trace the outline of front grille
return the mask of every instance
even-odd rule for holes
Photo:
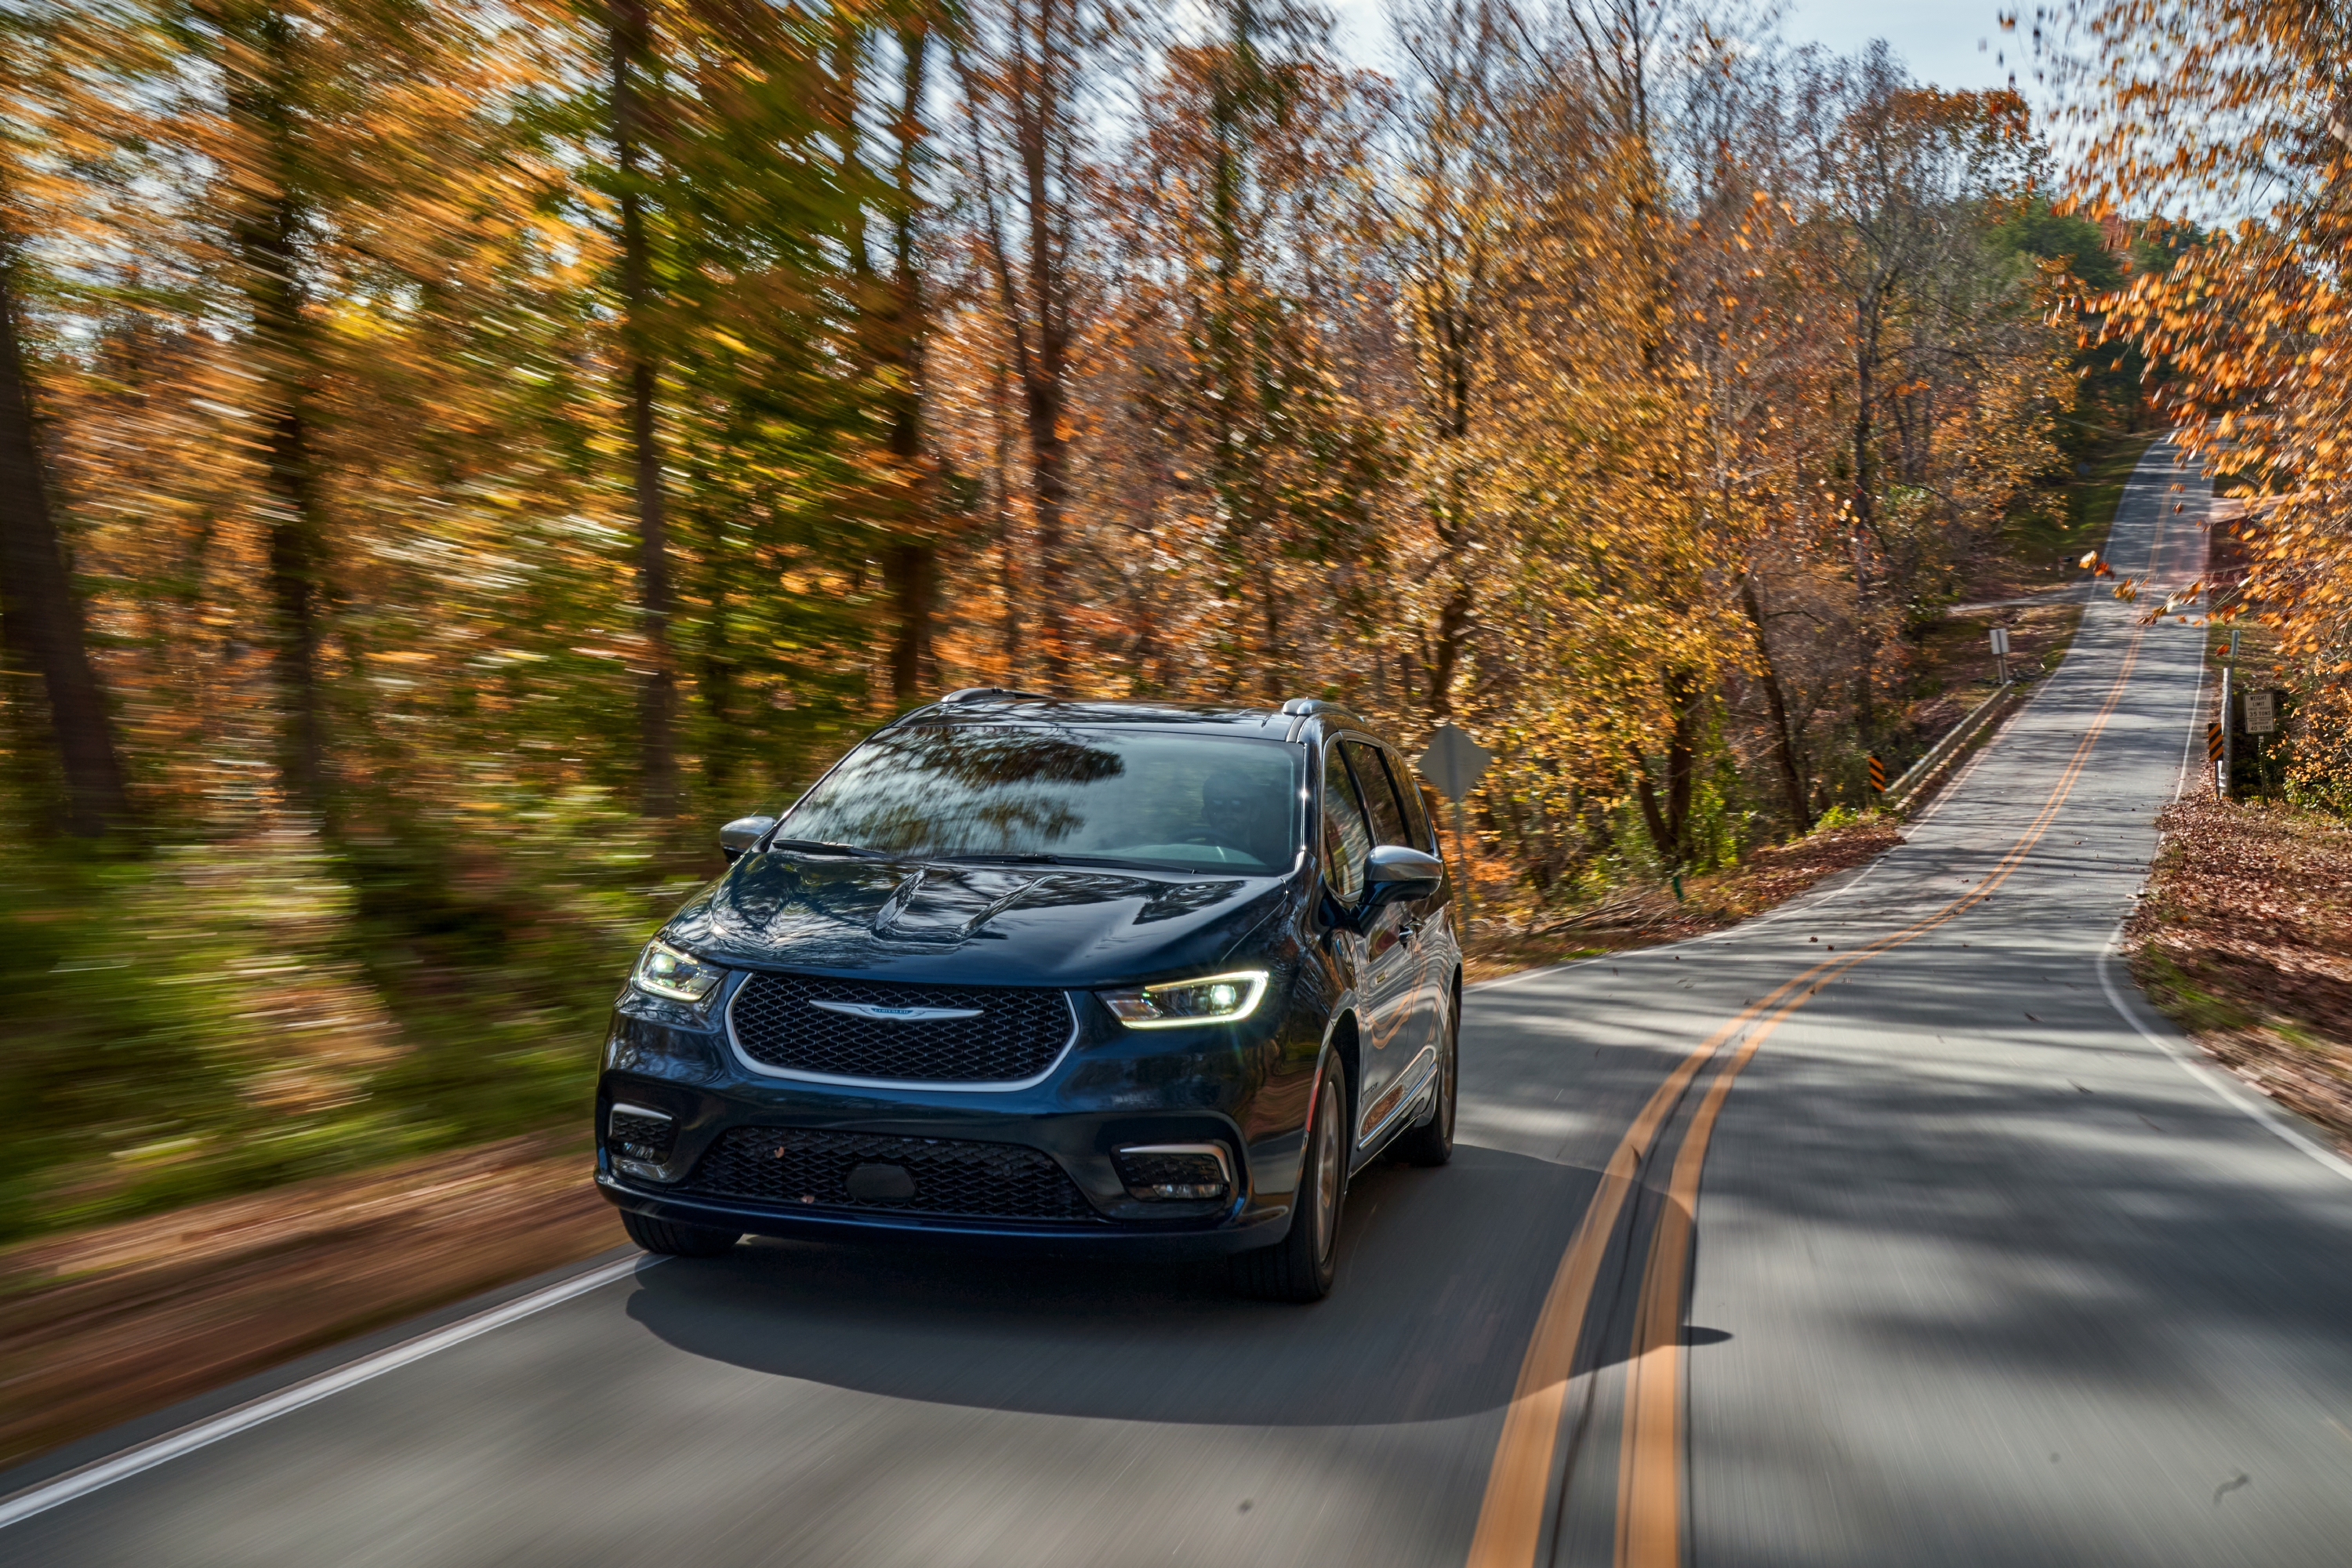
[[[768,1068],[867,1079],[918,1082],[1013,1082],[1034,1077],[1052,1064],[1074,1033],[1074,1016],[1062,991],[1045,989],[919,984],[754,973],[740,984],[730,1009],[738,1047],[753,1061]],[[898,1007],[936,1008],[973,1014],[968,1017],[915,1020],[859,1017],[813,1005],[820,1002]]]
[[[1056,1221],[1094,1221],[1100,1218],[1062,1168],[1040,1151],[1020,1145],[789,1129],[738,1128],[726,1132],[708,1150],[685,1186],[691,1191],[783,1207],[885,1210],[958,1216]],[[911,1197],[883,1200],[852,1195],[851,1173],[866,1166],[901,1167],[914,1181]],[[887,1185],[869,1180],[859,1184],[868,1190]]]

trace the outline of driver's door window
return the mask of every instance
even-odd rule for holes
[[[1359,741],[1343,742],[1364,795],[1377,843],[1421,848],[1408,826],[1408,819],[1393,791],[1379,751]]]
[[[1350,777],[1336,745],[1325,749],[1322,827],[1326,879],[1333,894],[1344,903],[1353,904],[1363,891],[1366,862],[1373,839]]]

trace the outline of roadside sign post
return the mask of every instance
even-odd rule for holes
[[[1450,721],[1441,723],[1417,763],[1421,773],[1454,804],[1457,858],[1463,861],[1462,890],[1466,915],[1473,902],[1466,858],[1466,832],[1463,803],[1491,763],[1493,754]]]
[[[2249,734],[2262,736],[2274,733],[2277,728],[2276,691],[2268,689],[2246,692],[2243,697],[2245,727]]]
[[[2220,720],[2222,736],[2222,752],[2216,784],[2217,797],[2231,799],[2234,752],[2235,713],[2233,706],[2234,664],[2238,649],[2239,631],[2233,627],[2229,633],[2224,653],[2224,668],[2220,698]]]
[[[2002,686],[2009,684],[2011,679],[2008,664],[2010,649],[2010,637],[2008,627],[1994,625],[1990,633],[1990,647],[1995,659],[1998,682]]]
[[[2277,692],[2273,689],[2246,690],[2242,697],[2245,728],[2254,754],[2260,790],[2267,796],[2273,786],[2265,753],[2265,741],[2278,729]]]

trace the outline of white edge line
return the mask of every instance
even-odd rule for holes
[[[299,1383],[90,1464],[0,1501],[0,1529],[4,1529],[538,1312],[589,1292],[657,1263],[660,1258],[641,1254],[608,1264]]]
[[[2185,794],[2193,765],[2193,752],[2203,709],[2202,692],[2207,666],[2210,662],[2204,628],[2200,626],[2197,680],[2189,710],[2181,763],[2178,771],[2173,802],[2178,803]]]
[[[2352,1163],[2284,1121],[2284,1113],[2272,1106],[2268,1099],[2208,1060],[2192,1045],[2170,1039],[2152,1029],[2125,1003],[2112,979],[2112,960],[2123,935],[2126,923],[2120,921],[2098,956],[2097,968],[2103,990],[2115,1011],[2142,1037],[2163,1050],[2192,1078],[2226,1103],[2242,1112],[2266,1130],[2339,1176],[2352,1181]]]
[[[2197,680],[2190,705],[2181,762],[2177,771],[2173,802],[2178,803],[2185,793],[2193,764],[2193,750],[2202,712],[2202,689],[2207,660],[2204,650],[2200,648]]]

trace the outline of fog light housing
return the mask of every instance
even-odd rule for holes
[[[1232,1168],[1224,1147],[1217,1142],[1130,1145],[1114,1151],[1114,1163],[1130,1196],[1145,1201],[1200,1201],[1223,1198],[1233,1190]]]
[[[630,1174],[666,1180],[662,1168],[675,1148],[676,1120],[665,1111],[617,1102],[608,1111],[606,1145],[617,1166]]]

